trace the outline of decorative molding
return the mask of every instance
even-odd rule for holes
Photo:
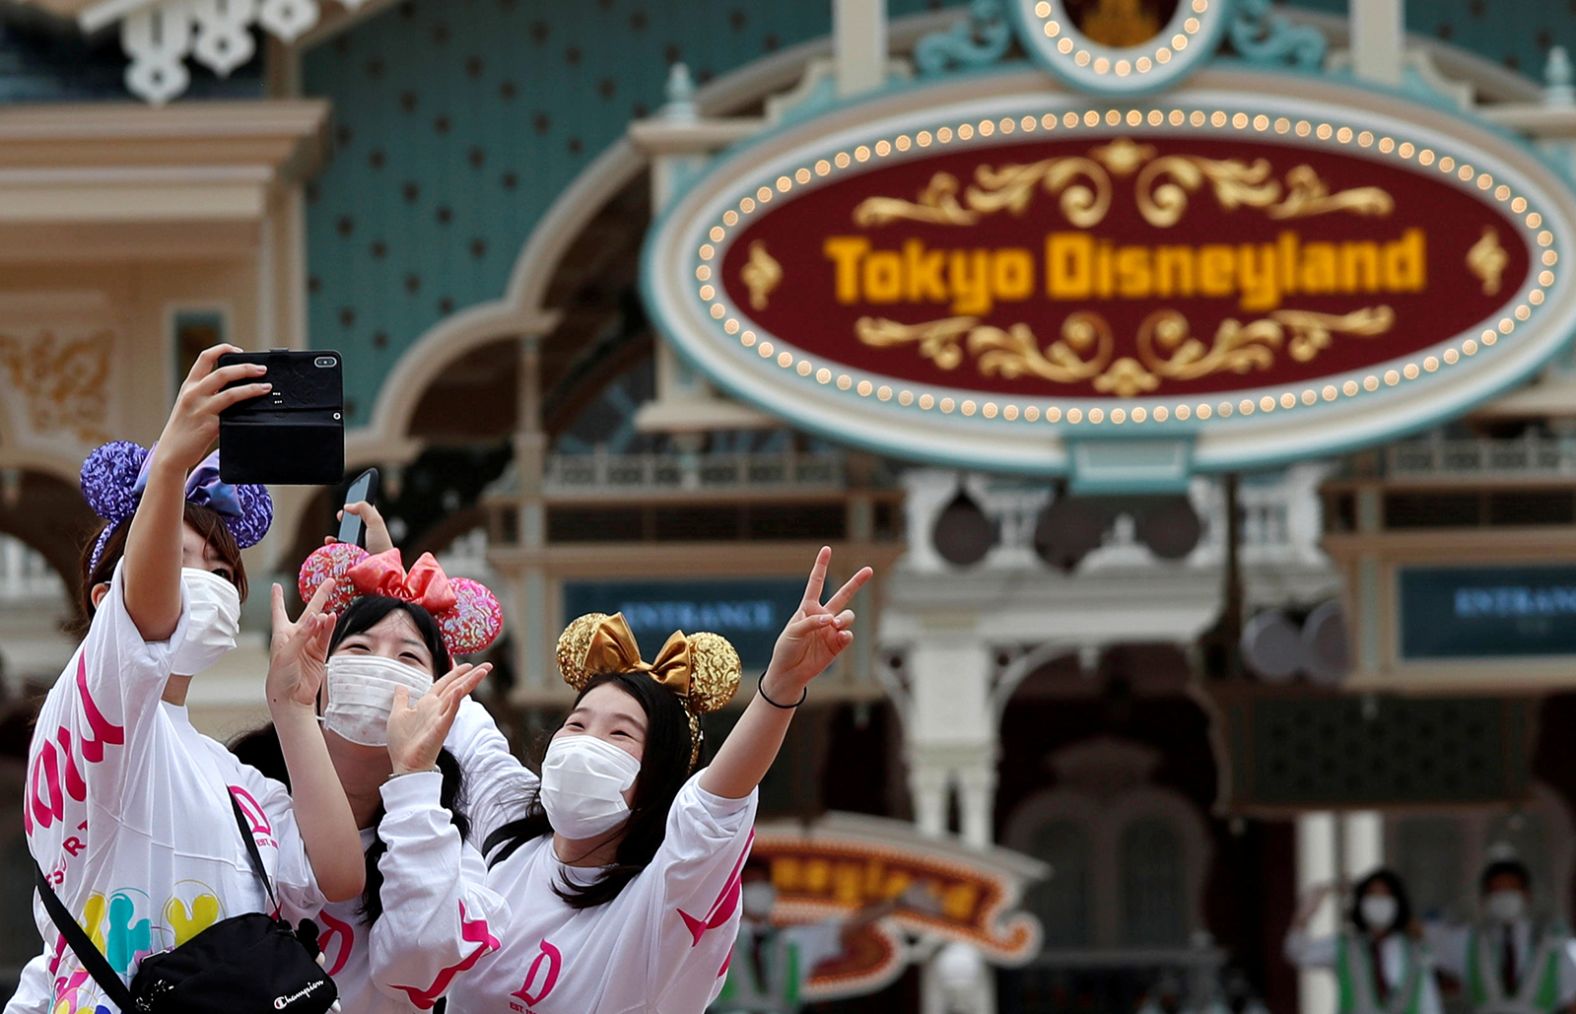
[[[128,91],[152,105],[162,105],[182,95],[191,81],[186,62],[191,57],[223,78],[255,56],[254,29],[269,33],[289,45],[316,26],[323,14],[320,0],[107,0],[80,10],[76,19],[84,32],[92,33],[120,21],[122,48],[130,59],[125,76]],[[347,11],[354,13],[367,0],[336,0]]]
[[[921,74],[932,75],[954,71],[975,69],[996,63],[1007,53],[1013,36],[1012,29],[1000,0],[973,0],[969,8],[969,17],[948,28],[923,37],[915,46],[914,61]]]
[[[106,423],[110,400],[110,355],[115,343],[112,329],[90,330],[67,338],[53,329],[40,330],[28,338],[0,331],[0,377],[26,406],[26,422],[32,433],[45,437],[65,433],[87,446],[108,440]]]
[[[1283,65],[1305,70],[1316,70],[1322,66],[1327,48],[1327,40],[1322,32],[1308,24],[1295,24],[1272,9],[1271,0],[1237,0],[1237,11],[1228,28],[1229,38],[1236,52],[1250,62],[1267,65]]]

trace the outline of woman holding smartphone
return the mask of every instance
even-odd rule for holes
[[[220,482],[216,456],[208,456],[223,408],[268,391],[260,366],[215,367],[218,358],[235,347],[217,345],[199,355],[152,452],[122,442],[99,448],[83,467],[83,491],[106,523],[84,555],[84,609],[90,619],[84,640],[45,700],[30,744],[24,822],[30,851],[59,899],[97,941],[115,973],[129,982],[142,955],[180,945],[221,919],[270,907],[252,868],[230,800],[239,804],[288,918],[308,914],[362,890],[363,868],[346,858],[356,830],[315,719],[310,671],[286,665],[269,668],[266,694],[296,791],[294,798],[192,727],[184,704],[191,680],[233,647],[246,577],[238,549],[260,540],[272,516],[266,490]],[[115,1012],[36,901],[35,916],[47,956],[24,980],[23,992],[44,992],[50,1010]],[[318,599],[294,625],[286,621],[275,632],[276,649],[326,639],[331,628]]]

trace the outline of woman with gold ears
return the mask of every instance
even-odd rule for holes
[[[644,662],[622,616],[594,614],[576,619],[558,641],[558,662],[565,680],[578,691],[572,710],[548,745],[539,780],[510,759],[500,736],[488,743],[466,734],[501,775],[472,786],[472,830],[489,862],[485,884],[509,903],[508,917],[493,920],[486,954],[454,911],[454,900],[469,888],[458,840],[397,830],[442,824],[436,816],[416,821],[385,794],[390,819],[382,823],[385,918],[372,928],[372,973],[379,987],[412,996],[419,981],[425,1005],[447,995],[450,1014],[506,1010],[548,1014],[643,1011],[700,1012],[719,989],[739,919],[739,875],[751,842],[757,787],[778,753],[795,710],[806,699],[809,684],[852,642],[853,615],[846,607],[872,574],[863,568],[824,604],[820,601],[832,552],[820,550],[801,604],[780,636],[753,698],[710,764],[696,773],[702,739],[699,718],[729,701],[741,676],[738,654],[717,634],[672,635],[652,662]],[[430,769],[447,732],[441,723],[391,722],[389,747],[396,775]],[[399,802],[418,815],[440,809],[431,777],[424,791],[401,792]]]

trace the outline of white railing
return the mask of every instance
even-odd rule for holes
[[[549,456],[545,466],[545,487],[549,494],[606,494],[627,495],[632,492],[704,490],[721,492],[768,488],[817,489],[842,489],[845,478],[845,456],[840,453],[689,453],[616,454],[598,450],[589,454],[560,454]]]
[[[9,536],[0,535],[0,602],[11,605],[41,601],[58,601],[64,593],[64,584],[58,573],[50,566],[43,556],[20,541]]]
[[[1324,565],[1325,558],[1319,546],[1322,522],[1318,488],[1327,471],[1327,465],[1299,464],[1271,477],[1242,480],[1237,491],[1242,520],[1242,557],[1244,565]],[[979,566],[989,569],[1039,569],[1045,567],[1033,553],[1033,536],[1040,514],[1054,500],[1050,485],[1000,481],[973,475],[963,478],[966,489],[998,530],[997,542]],[[930,542],[936,516],[955,496],[959,479],[955,472],[925,469],[911,471],[904,476],[908,529],[907,567],[922,572],[948,569]],[[1224,489],[1218,480],[1197,477],[1191,483],[1187,494],[1204,527],[1198,546],[1175,566],[1203,569],[1219,567],[1225,556]],[[1136,537],[1133,517],[1119,513],[1100,546],[1087,555],[1078,567],[1081,573],[1154,566],[1157,558]]]
[[[1576,437],[1552,437],[1535,434],[1513,439],[1449,438],[1437,434],[1389,445],[1384,452],[1385,475],[1391,478],[1497,479],[1509,480],[1576,476]]]

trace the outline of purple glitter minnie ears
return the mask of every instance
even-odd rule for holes
[[[89,571],[96,567],[111,533],[134,514],[146,484],[151,451],[129,441],[113,441],[96,448],[84,462],[79,480],[87,505],[108,524],[95,543],[90,560]],[[217,450],[202,461],[188,476],[185,486],[185,501],[217,512],[242,550],[259,543],[266,534],[273,519],[273,502],[265,486],[253,484],[231,485],[219,479],[219,458]]]

